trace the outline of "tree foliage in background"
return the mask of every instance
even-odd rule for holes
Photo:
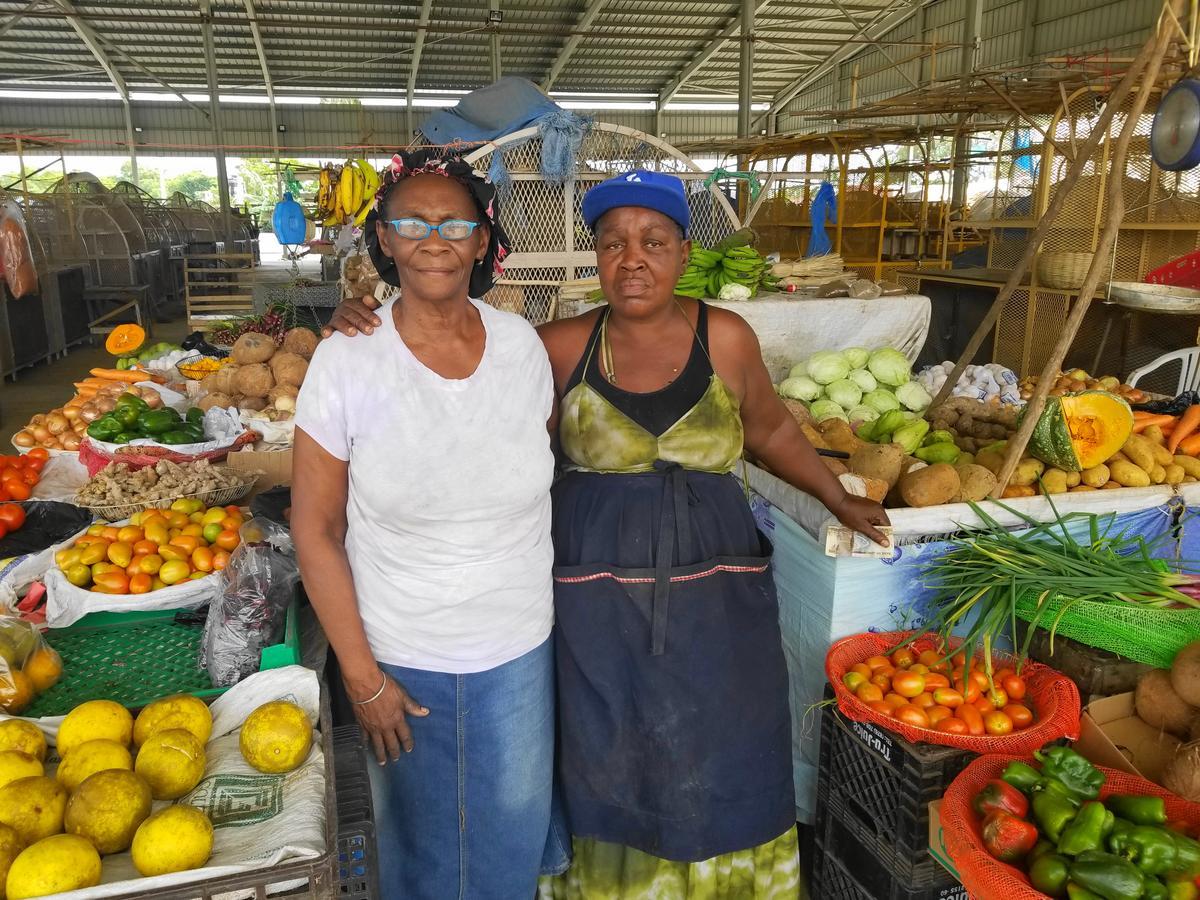
[[[245,203],[249,213],[257,219],[263,231],[271,231],[271,217],[275,205],[282,197],[277,187],[275,160],[267,158],[245,158],[238,166],[238,172],[246,198]],[[281,158],[279,162],[281,167],[289,165],[301,165],[297,159]]]

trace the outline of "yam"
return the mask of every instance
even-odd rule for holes
[[[941,505],[949,502],[957,496],[961,488],[959,473],[950,464],[938,463],[910,471],[901,478],[900,485],[901,496],[909,507],[920,508]]]
[[[262,362],[243,366],[238,370],[235,380],[236,392],[245,396],[266,398],[270,391],[276,385],[270,368]]]
[[[823,436],[816,429],[814,425],[808,422],[801,422],[801,430],[812,445],[817,449],[832,449],[826,442]]]
[[[270,361],[270,368],[276,384],[292,385],[298,387],[302,384],[308,368],[308,363],[303,357],[287,352],[281,352],[274,355]]]
[[[840,476],[844,474],[849,474],[850,470],[844,461],[836,458],[822,456],[821,461],[830,472],[836,476]]]
[[[1200,478],[1200,459],[1195,457],[1178,454],[1173,458],[1173,464],[1181,467],[1184,471],[1186,476],[1190,476],[1196,478]]]
[[[251,411],[260,411],[265,410],[268,406],[268,400],[264,397],[257,397],[243,396],[238,403],[240,409]]]
[[[1111,474],[1111,480],[1109,484],[1115,483],[1120,486],[1127,487],[1148,487],[1151,482],[1150,473],[1127,460],[1110,461],[1109,467]]]
[[[1170,669],[1170,677],[1172,688],[1181,700],[1193,707],[1200,707],[1200,639],[1189,644],[1178,651]],[[1200,716],[1200,709],[1194,711]]]
[[[864,444],[852,453],[848,461],[849,470],[853,473],[879,480],[887,484],[889,489],[895,486],[900,477],[904,454],[903,449],[897,444]]]
[[[1186,473],[1182,467],[1173,463],[1164,468],[1165,476],[1165,483],[1172,486],[1181,484]]]
[[[960,481],[960,490],[953,502],[979,502],[988,497],[995,488],[997,481],[995,474],[980,465],[970,463],[960,464],[955,467],[958,473]]]
[[[1154,453],[1151,448],[1153,444],[1140,435],[1131,434],[1120,451],[1135,465],[1148,474],[1152,472],[1156,462]]]
[[[877,479],[846,472],[837,478],[847,492],[853,496],[864,497],[881,503],[889,490],[886,483]]]
[[[901,492],[900,483],[907,474],[929,466],[925,462],[910,456],[905,456],[900,460],[899,475],[895,484],[890,488],[885,500],[885,505],[891,507],[902,507],[906,505]]]
[[[818,424],[817,428],[830,448],[836,450],[852,454],[865,443],[856,436],[847,422],[838,418],[829,418]]]
[[[305,328],[294,328],[285,333],[281,349],[282,351],[300,356],[306,361],[311,359],[319,342],[317,335],[313,332]]]
[[[800,401],[788,398],[781,398],[784,405],[788,410],[792,417],[800,424],[812,423],[813,419],[807,407]]]
[[[239,337],[233,347],[231,354],[232,362],[240,366],[246,366],[260,363],[264,363],[272,358],[276,351],[276,345],[272,338],[263,334],[252,332],[247,332]]]
[[[1196,710],[1183,700],[1174,690],[1170,671],[1163,669],[1155,669],[1148,672],[1139,679],[1135,692],[1135,709],[1138,717],[1152,727],[1183,737],[1188,735]]]
[[[211,392],[197,402],[197,407],[205,412],[212,408],[223,408],[236,407],[234,400],[227,394],[219,392]]]
[[[1193,741],[1182,746],[1174,758],[1164,769],[1162,780],[1162,786],[1185,800],[1195,803],[1200,803],[1200,741]]]
[[[1108,465],[1100,464],[1096,466],[1085,470],[1081,473],[1081,481],[1083,485],[1095,488],[1101,487],[1110,480],[1111,476]]]

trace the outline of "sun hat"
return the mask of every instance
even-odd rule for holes
[[[690,214],[683,182],[673,175],[639,169],[615,176],[590,189],[584,196],[582,210],[587,227],[594,231],[597,221],[607,212],[618,207],[632,206],[651,209],[661,213],[676,222],[682,228],[686,238],[690,222]]]

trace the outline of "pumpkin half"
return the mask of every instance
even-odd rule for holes
[[[107,337],[105,343],[105,350],[115,356],[127,356],[137,353],[144,344],[146,339],[146,333],[143,328],[135,324],[123,324],[116,327]]]
[[[1134,421],[1132,412],[1127,402],[1115,395],[1104,391],[1086,391],[1077,394],[1047,397],[1045,408],[1030,438],[1029,451],[1032,456],[1050,465],[1066,471],[1081,471],[1103,463],[1122,447],[1132,432]]]

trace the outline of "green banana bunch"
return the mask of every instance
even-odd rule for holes
[[[693,298],[717,298],[722,287],[728,284],[740,284],[755,293],[768,267],[763,257],[748,244],[755,236],[748,228],[723,241],[717,248],[708,249],[696,244],[691,249],[688,264],[676,287],[676,293]]]

